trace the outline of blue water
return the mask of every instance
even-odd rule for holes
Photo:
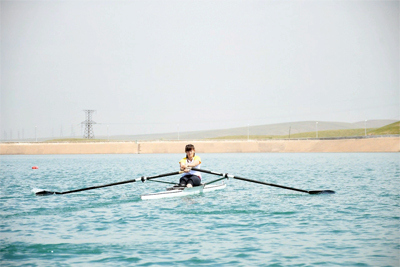
[[[400,153],[377,153],[275,154],[201,154],[203,162],[202,168],[282,185],[309,190],[329,189],[338,192],[333,195],[312,195],[230,179],[226,189],[188,197],[141,201],[140,194],[163,191],[166,185],[152,182],[128,184],[64,195],[35,196],[32,190],[41,189],[57,191],[65,191],[176,171],[182,154],[124,155],[57,155],[35,156],[1,156],[0,203],[0,265],[5,266],[156,266],[164,265],[181,266],[400,266],[400,236]],[[204,174],[203,180],[207,181],[218,177]],[[177,176],[160,180],[178,181]],[[36,171],[31,166],[39,166]]]

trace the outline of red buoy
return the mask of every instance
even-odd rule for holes
[[[32,169],[38,169],[38,167],[37,166],[33,166]]]

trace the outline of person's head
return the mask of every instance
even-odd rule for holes
[[[189,144],[185,146],[185,152],[187,157],[191,156],[192,158],[195,154],[195,149],[194,145],[190,144]]]

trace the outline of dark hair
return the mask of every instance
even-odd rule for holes
[[[190,150],[195,150],[195,149],[194,145],[190,144],[189,144],[185,146],[185,152],[192,151]]]

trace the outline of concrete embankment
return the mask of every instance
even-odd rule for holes
[[[77,143],[4,143],[0,144],[0,154],[5,155],[66,154],[140,154],[163,153],[183,153],[185,145],[189,143],[194,144],[198,153],[244,153],[297,152],[400,152],[400,137],[382,137],[378,138],[352,139],[345,139],[325,140],[321,139],[311,140],[271,140],[257,141],[253,140],[247,141],[164,141],[142,142],[99,142]]]

